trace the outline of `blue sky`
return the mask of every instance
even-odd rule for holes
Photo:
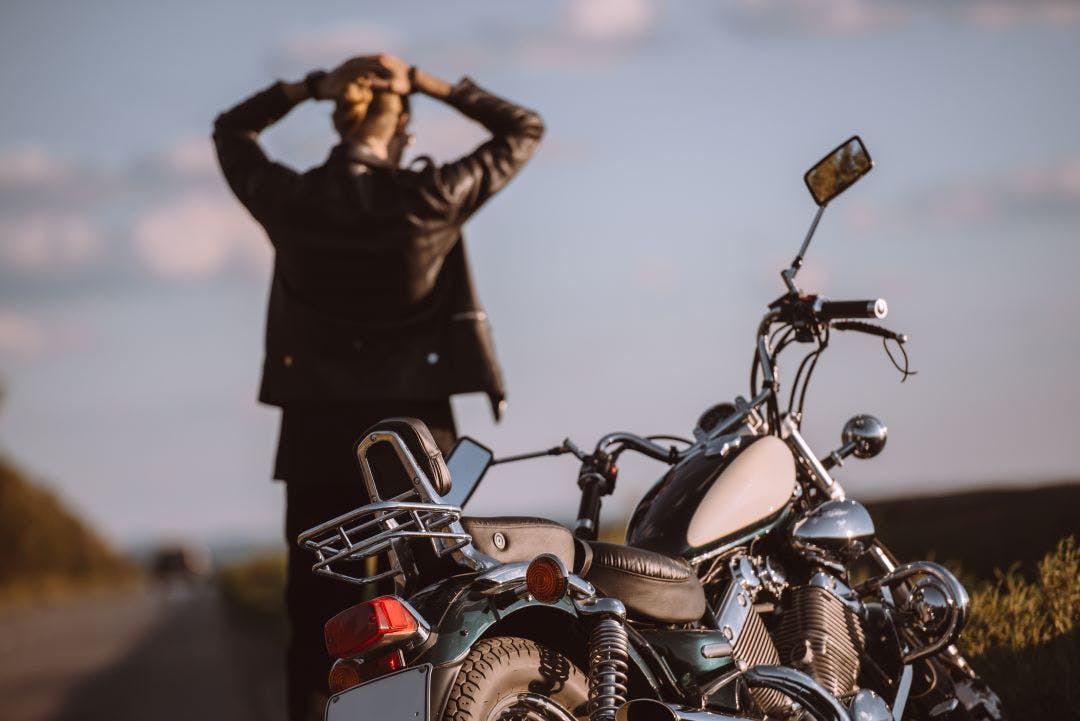
[[[647,0],[571,0],[548,3],[139,3],[132,0],[86,3],[17,0],[0,5],[0,213],[0,445],[122,543],[160,536],[273,537],[281,521],[282,490],[269,482],[278,411],[255,404],[270,249],[219,178],[207,136],[214,115],[278,77],[296,78],[351,54],[387,50],[451,80],[463,75],[542,112],[549,131],[540,152],[518,179],[469,223],[466,234],[510,389],[510,413],[495,427],[478,396],[455,400],[460,428],[504,454],[552,445],[568,435],[587,445],[608,430],[687,433],[701,408],[745,391],[754,329],[766,303],[781,292],[778,272],[796,250],[815,209],[800,179],[807,166],[853,132],[861,134],[877,163],[874,171],[827,210],[800,280],[804,288],[836,297],[886,297],[892,326],[909,333],[916,376],[903,385],[873,340],[838,338],[819,366],[808,400],[807,435],[823,453],[836,443],[843,420],[856,412],[875,412],[891,427],[888,449],[875,461],[847,464],[841,476],[855,496],[876,497],[989,485],[1039,483],[1080,475],[1075,410],[1080,405],[1077,266],[1080,259],[1080,4],[1058,0],[931,3],[876,0],[742,0],[724,3]],[[555,458],[493,472],[476,498],[476,512],[573,514],[577,503],[574,464]],[[325,104],[302,105],[263,137],[271,154],[302,169],[320,163],[333,140]],[[471,149],[483,133],[430,100],[415,102],[417,150],[445,160]],[[610,513],[628,510],[660,469],[644,461],[627,463]]]

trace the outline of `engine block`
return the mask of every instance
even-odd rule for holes
[[[787,607],[773,636],[781,663],[798,669],[810,675],[837,697],[847,696],[855,690],[860,667],[860,650],[865,646],[865,633],[860,619],[844,602],[828,589],[817,586],[800,586],[790,590]]]

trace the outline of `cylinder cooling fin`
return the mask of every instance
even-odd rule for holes
[[[744,625],[733,647],[732,657],[738,662],[742,662],[751,667],[758,665],[775,665],[780,663],[780,658],[776,647],[761,617],[753,609],[749,609]],[[776,690],[761,688],[752,688],[749,693],[762,711],[769,715],[780,715],[791,709],[791,703],[787,696]]]
[[[811,676],[837,697],[845,697],[855,690],[859,672],[860,649],[865,646],[865,633],[860,619],[845,603],[829,590],[818,586],[802,586],[790,590],[786,610],[773,636],[780,664],[793,666]]]

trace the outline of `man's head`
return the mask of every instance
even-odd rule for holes
[[[361,142],[380,153],[385,150],[387,159],[395,165],[399,163],[402,153],[411,140],[406,129],[411,116],[408,97],[385,91],[374,91],[369,87],[353,82],[336,102],[333,117],[334,126],[343,140]]]

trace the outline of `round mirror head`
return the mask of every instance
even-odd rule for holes
[[[855,447],[852,452],[857,458],[866,459],[876,456],[883,450],[887,439],[887,428],[883,422],[871,415],[857,415],[849,420],[842,429],[842,440],[845,444],[854,443]]]

